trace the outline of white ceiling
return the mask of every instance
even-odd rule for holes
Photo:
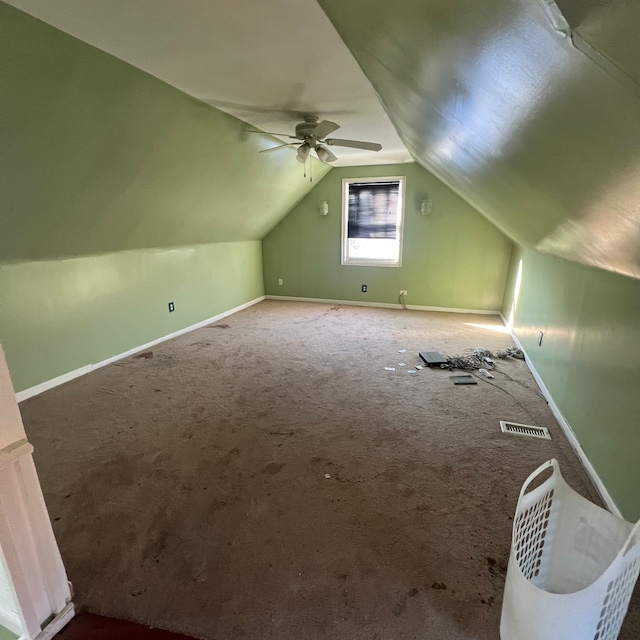
[[[221,109],[263,130],[288,133],[305,113],[336,121],[342,127],[332,136],[382,143],[383,149],[379,153],[333,147],[341,166],[408,162],[412,160],[383,109],[373,88],[315,0],[117,0],[4,0],[10,4],[62,30],[143,70],[194,97]],[[290,154],[293,162],[296,158],[290,148],[275,153]]]

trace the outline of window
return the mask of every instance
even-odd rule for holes
[[[342,265],[350,265],[401,266],[402,234],[402,226],[404,203],[405,177],[392,177],[388,178],[343,179],[343,206]]]

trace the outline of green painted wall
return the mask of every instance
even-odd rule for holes
[[[312,187],[289,151],[258,155],[259,150],[274,144],[270,137],[245,134],[246,124],[194,99],[115,58],[0,2],[0,303],[0,335],[17,391],[124,351],[234,307],[263,294],[260,238]],[[331,168],[318,163],[314,171],[319,178]],[[168,314],[167,301],[176,303],[176,313]]]
[[[453,187],[460,195],[521,245],[572,260],[640,278],[640,228],[636,204],[640,201],[640,120],[638,108],[640,5],[636,0],[560,0],[561,9],[568,9],[572,25],[579,19],[578,32],[602,51],[601,57],[584,45],[582,52],[559,22],[554,1],[521,0],[317,0],[377,92],[398,133],[413,158]],[[611,63],[621,65],[615,74]]]
[[[172,250],[138,250],[64,260],[33,262],[0,266],[0,335],[15,388],[19,391],[85,365],[95,363],[210,317],[262,295],[261,244],[256,241],[183,247]],[[176,310],[169,314],[167,304],[174,301]]]
[[[4,627],[0,626],[0,640],[17,640],[18,636],[7,630]]]
[[[311,188],[290,150],[260,155],[258,151],[274,144],[267,136],[245,134],[246,124],[184,94],[149,75],[0,2],[0,141],[0,216],[3,231],[0,235],[0,262],[49,259],[131,249],[259,239]],[[331,168],[318,162],[313,173],[319,177]]]
[[[413,163],[398,165],[338,168],[331,171],[263,240],[263,256],[265,292],[270,295],[277,295],[374,302],[397,303],[400,288],[408,291],[407,303],[413,305],[490,310],[500,310],[512,243],[492,225],[439,180],[418,165]],[[406,175],[405,227],[402,268],[341,266],[341,226],[342,178]],[[419,215],[421,201],[427,192],[433,201],[433,213],[429,216]],[[330,211],[329,216],[320,216],[318,212],[319,202],[328,200]],[[368,284],[368,294],[361,293],[361,284]],[[278,286],[278,278],[283,278],[284,286]]]
[[[512,320],[514,329],[561,411],[575,432],[581,445],[615,501],[625,516],[633,520],[640,519],[640,405],[638,356],[640,352],[640,281],[517,247],[513,253],[503,308],[504,317]],[[544,331],[543,345],[538,348],[536,341],[539,331]],[[517,286],[519,268],[522,274],[519,290]]]

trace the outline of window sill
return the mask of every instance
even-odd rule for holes
[[[400,262],[388,262],[377,260],[347,260],[349,261],[342,260],[341,265],[344,266],[358,266],[381,267],[393,267],[398,268],[402,266]]]

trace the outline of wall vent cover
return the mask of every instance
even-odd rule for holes
[[[500,421],[500,424],[502,432],[518,435],[542,439],[551,440],[551,436],[547,428],[516,423],[505,421]]]

